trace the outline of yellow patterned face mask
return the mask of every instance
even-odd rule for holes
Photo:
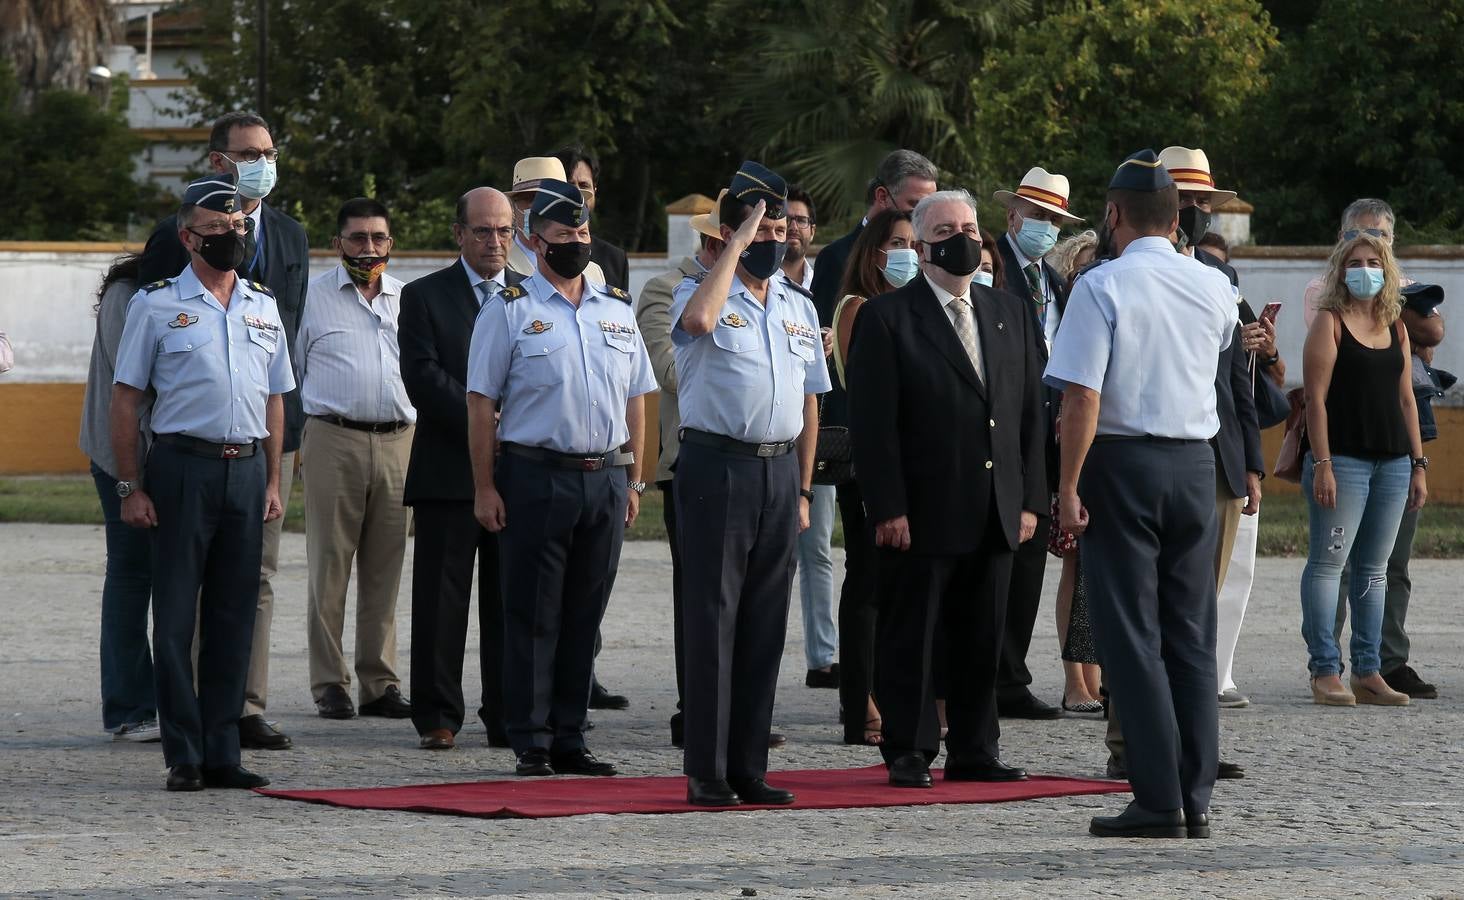
[[[343,254],[341,257],[342,265],[354,282],[365,285],[371,284],[380,277],[387,267],[389,256],[348,256]]]

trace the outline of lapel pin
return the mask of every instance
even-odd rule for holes
[[[1004,322],[996,322],[996,327],[998,331],[1003,331],[1005,326],[1004,327]]]

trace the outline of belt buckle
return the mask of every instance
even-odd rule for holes
[[[772,444],[764,443],[757,446],[756,456],[760,458],[770,458],[774,456],[778,445]]]
[[[582,471],[591,472],[600,470],[603,466],[604,461],[603,457],[585,457],[580,460]]]
[[[241,449],[239,445],[231,444],[223,444],[221,457],[227,459],[231,459],[239,457]]]

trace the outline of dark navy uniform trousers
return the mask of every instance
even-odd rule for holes
[[[682,569],[684,648],[684,773],[697,779],[758,778],[765,776],[777,677],[784,645],[788,607],[794,572],[800,476],[796,452],[761,459],[684,440],[679,451],[674,481]]]
[[[504,715],[510,744],[517,754],[534,747],[560,753],[583,748],[597,632],[612,590],[623,541],[628,486],[625,467],[612,467],[593,472],[573,471],[506,452],[499,459],[494,478],[505,505],[506,526],[499,536],[504,633],[503,668]]]
[[[232,767],[240,763],[238,722],[250,660],[253,626],[259,593],[267,472],[262,445],[253,456],[232,459],[206,458],[168,444],[154,444],[146,466],[145,487],[154,504],[159,525],[152,531],[153,600],[155,681],[165,764]],[[196,694],[192,654],[196,620],[199,640]]]

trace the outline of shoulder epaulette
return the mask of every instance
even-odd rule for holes
[[[785,274],[783,277],[786,286],[792,289],[796,292],[812,300],[812,295],[811,291],[804,287],[799,283],[795,282]]]
[[[260,293],[273,297],[274,295],[273,291],[267,286],[260,282],[252,280],[248,282],[252,289],[253,289]]]
[[[511,302],[526,295],[526,292],[521,285],[513,285],[504,288],[499,294],[500,298],[506,303]]]
[[[684,276],[684,280],[689,280],[696,284],[700,284],[709,273],[706,271],[702,271],[694,274]]]
[[[608,292],[613,296],[628,304],[633,303],[632,297],[627,291],[615,286],[607,286]]]
[[[150,293],[160,289],[168,285],[173,279],[162,279],[146,285],[142,289],[147,292]]]

